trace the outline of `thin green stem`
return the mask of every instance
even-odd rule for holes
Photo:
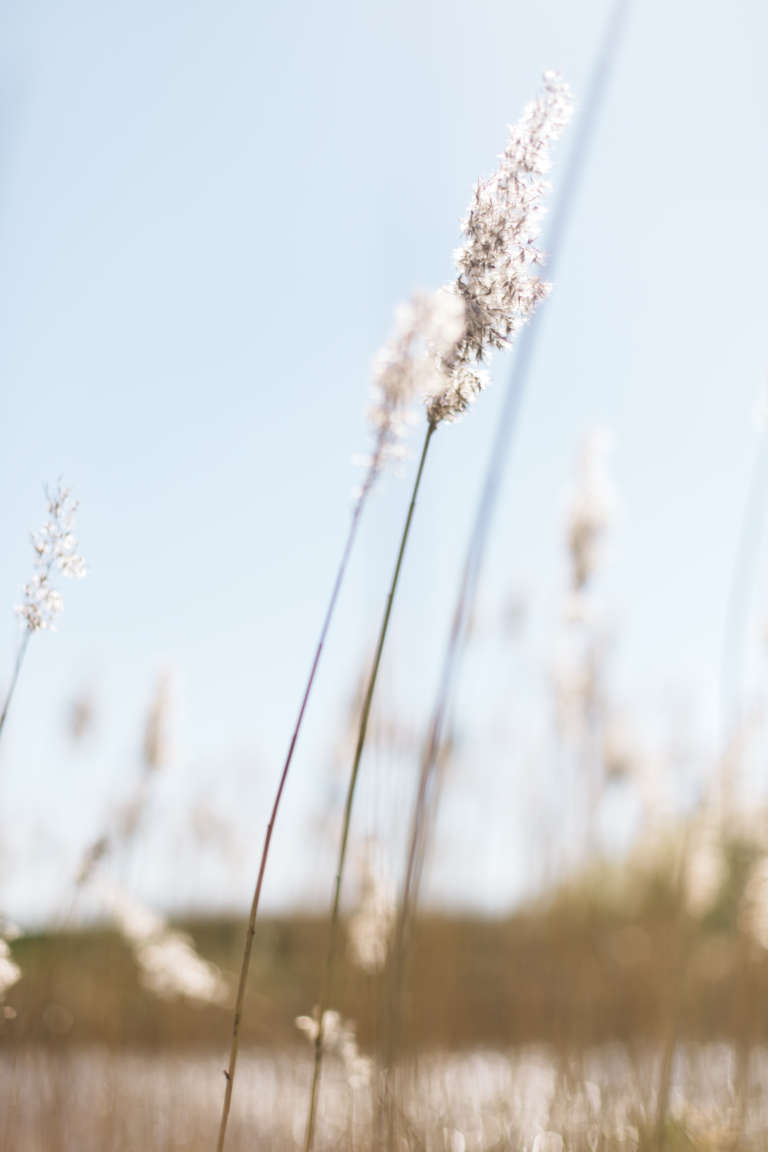
[[[435,702],[422,759],[407,848],[406,869],[391,955],[390,1000],[385,1058],[390,1147],[392,1143],[393,1101],[391,1095],[391,1082],[397,1043],[408,926],[417,902],[421,865],[425,856],[427,825],[435,821],[435,811],[429,812],[430,797],[435,795],[435,783],[448,713],[460,668],[467,626],[474,605],[503,474],[523,398],[540,324],[540,310],[536,310],[521,334],[511,378],[503,402],[468,543]],[[558,263],[575,192],[588,152],[610,71],[631,0],[614,0],[599,54],[593,68],[580,125],[550,226],[548,270],[552,280]]]
[[[239,1050],[240,1029],[257,915],[265,871],[275,822],[306,709],[350,556],[364,505],[377,473],[377,465],[374,461],[371,466],[354,508],[345,545],[337,572],[296,721],[279,781],[266,831],[257,879],[251,905],[238,983],[234,1013],[232,1038],[228,1068],[225,1072],[225,1091],[217,1143],[217,1152],[223,1152],[226,1136]]]
[[[363,703],[354,758],[347,789],[337,868],[334,885],[329,927],[329,938],[322,992],[318,1013],[318,1026],[314,1049],[314,1065],[305,1140],[305,1152],[310,1152],[314,1138],[323,1050],[323,1030],[324,1016],[329,1003],[338,931],[341,892],[354,797],[367,731],[372,702],[378,673],[407,542],[428,450],[436,426],[430,423],[427,429],[409,506],[401,538],[395,567],[382,621],[372,668]]]
[[[390,957],[384,1051],[383,1055],[385,1108],[387,1128],[387,1147],[392,1148],[394,1137],[394,1060],[399,1040],[401,1005],[408,932],[426,846],[429,793],[439,761],[442,729],[442,714],[439,710],[433,717],[421,762],[416,797],[411,819],[402,892],[396,918]],[[460,609],[454,614],[449,650],[458,639],[462,618]],[[380,1145],[382,1114],[379,1108],[376,1120],[376,1144]]]
[[[20,644],[17,653],[11,680],[2,712],[0,715],[0,735],[2,733],[18,680],[31,633],[30,627],[26,627]]]

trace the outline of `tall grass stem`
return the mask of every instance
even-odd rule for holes
[[[372,464],[355,503],[346,540],[323,622],[278,785],[265,835],[257,879],[251,905],[238,982],[234,1012],[232,1039],[228,1068],[225,1072],[225,1091],[217,1143],[217,1152],[223,1152],[225,1143],[239,1050],[240,1029],[257,916],[264,876],[276,819],[307,706],[357,533],[362,512],[376,475],[376,468]]]
[[[311,1152],[314,1140],[323,1050],[323,1019],[329,1004],[338,932],[341,893],[354,798],[377,678],[410,529],[429,447],[436,425],[430,422],[427,428],[406,518],[401,537],[397,558],[380,630],[373,663],[362,707],[354,758],[347,789],[338,858],[329,923],[329,937],[321,999],[318,1010],[318,1026],[315,1041],[313,1074],[305,1139],[305,1152]]]
[[[514,434],[541,323],[541,311],[537,309],[521,333],[510,380],[504,399],[468,544],[434,706],[422,759],[408,842],[405,874],[393,943],[392,959],[393,987],[389,1016],[389,1036],[385,1046],[385,1071],[389,1072],[393,1064],[399,1027],[399,1010],[408,922],[417,898],[420,864],[424,854],[423,834],[426,824],[426,808],[441,750],[444,727],[458,673],[467,625],[474,603],[504,468]],[[548,273],[554,280],[575,196],[593,135],[607,82],[631,0],[615,0],[608,21],[600,50],[592,70],[589,87],[553,215],[548,237]]]
[[[5,723],[19,678],[31,633],[30,629],[25,627],[22,639],[19,645],[12,675],[2,712],[0,715],[0,736],[2,733]]]

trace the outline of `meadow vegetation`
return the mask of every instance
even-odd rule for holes
[[[27,1150],[336,1149],[563,1152],[567,1150],[768,1147],[768,823],[738,788],[749,739],[749,721],[741,705],[725,718],[721,759],[702,773],[697,796],[677,808],[658,803],[658,764],[649,764],[627,734],[610,693],[610,661],[594,586],[617,504],[610,477],[611,436],[596,428],[572,470],[565,517],[561,657],[551,678],[553,758],[568,771],[558,823],[539,853],[546,879],[507,915],[487,916],[421,907],[422,878],[434,845],[440,801],[456,770],[451,723],[461,664],[472,648],[478,586],[540,311],[550,291],[538,238],[547,197],[556,196],[547,275],[553,275],[579,168],[584,162],[618,31],[619,2],[597,63],[560,189],[549,189],[551,153],[571,119],[571,93],[553,71],[510,131],[494,172],[476,183],[461,229],[454,279],[433,293],[417,293],[396,311],[391,335],[374,361],[369,448],[330,592],[267,815],[253,813],[253,828],[266,826],[248,917],[196,916],[176,922],[138,899],[119,864],[139,848],[152,791],[166,761],[167,681],[160,679],[147,715],[139,771],[83,851],[70,883],[70,905],[50,928],[33,933],[0,920],[0,1148]],[[456,593],[434,699],[422,732],[404,743],[413,766],[409,804],[400,814],[396,874],[384,876],[373,850],[355,864],[355,802],[367,758],[381,741],[379,675],[412,533],[419,532],[418,499],[433,440],[446,424],[468,416],[486,386],[489,353],[515,347],[517,358],[488,459]],[[331,818],[335,861],[328,908],[265,916],[260,907],[272,836],[368,497],[383,471],[408,451],[411,424],[422,425],[415,473],[381,616],[372,621],[374,645],[337,751],[344,782]],[[0,717],[2,736],[35,634],[53,627],[63,607],[58,578],[86,575],[75,532],[76,502],[61,483],[47,492],[46,523],[32,536],[33,572],[18,608],[21,629]],[[606,798],[617,790],[632,798],[638,818],[621,851],[605,852],[599,827]],[[82,898],[98,902],[101,916],[83,923],[78,914]],[[749,572],[737,571],[734,587],[749,583]],[[88,726],[87,707],[72,722]]]

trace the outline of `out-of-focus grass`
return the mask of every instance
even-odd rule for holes
[[[407,980],[405,1042],[410,1048],[496,1046],[542,1041],[581,1045],[616,1039],[655,1039],[663,1029],[674,1000],[682,1037],[738,1040],[747,1034],[751,1044],[768,1036],[768,954],[746,941],[734,927],[713,917],[697,924],[680,916],[672,902],[656,901],[653,909],[621,908],[563,895],[558,903],[540,912],[533,910],[505,919],[447,916],[423,916],[417,927]],[[123,1046],[225,1048],[231,1025],[229,1008],[158,999],[142,987],[131,953],[116,933],[103,929],[25,937],[13,945],[24,977],[6,998],[16,1017],[0,1020],[0,1042],[99,1043]],[[297,916],[262,921],[257,930],[243,1034],[244,1044],[296,1044],[295,1016],[312,1009],[328,927],[324,920]],[[355,1022],[362,1046],[375,1045],[384,978],[365,975],[344,956],[339,968],[333,1005]],[[202,955],[219,965],[233,988],[243,930],[240,921],[218,919],[183,922]]]
[[[683,835],[669,837],[621,864],[596,863],[552,893],[507,918],[426,914],[415,923],[405,988],[404,1046],[397,1076],[401,1147],[485,1150],[531,1146],[537,1132],[550,1131],[552,1149],[680,1150],[765,1147],[768,1069],[768,955],[743,924],[744,886],[756,851],[746,841],[727,844],[720,883],[705,911],[692,915],[685,900]],[[242,920],[196,918],[179,923],[203,957],[219,966],[230,986],[230,1003],[215,1005],[160,999],[142,987],[133,952],[117,933],[104,927],[23,937],[12,945],[24,976],[9,992],[0,1025],[0,1062],[7,1087],[0,1116],[0,1146],[61,1152],[158,1147],[177,1152],[212,1146],[219,1119],[223,1065],[231,1031],[231,1004],[245,926]],[[311,1050],[293,1024],[316,1003],[328,929],[326,919],[294,915],[261,920],[257,926],[243,1032],[242,1084],[233,1111],[231,1147],[299,1148],[311,1072]],[[353,1089],[342,1061],[328,1061],[318,1148],[369,1147],[380,1079]],[[387,973],[366,975],[342,949],[332,1004],[353,1024],[363,1052],[377,1055],[387,1001]],[[661,1092],[666,1054],[670,1070],[667,1097]]]

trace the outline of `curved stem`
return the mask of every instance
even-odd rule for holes
[[[393,942],[389,1024],[385,1053],[385,1069],[391,1074],[397,1042],[404,961],[409,920],[417,900],[420,868],[425,850],[427,809],[433,780],[439,761],[445,724],[460,666],[466,628],[474,603],[504,468],[514,433],[541,322],[541,310],[536,310],[521,334],[509,385],[505,395],[468,544],[433,711],[422,759],[417,793],[412,816],[404,881]],[[554,279],[576,190],[586,158],[610,71],[631,0],[614,0],[601,47],[594,65],[576,139],[572,148],[548,236],[548,268],[550,277]],[[392,1142],[392,1099],[389,1103],[390,1147]]]
[[[328,1008],[337,940],[341,891],[354,797],[375,687],[403,559],[428,450],[435,427],[431,422],[427,429],[409,506],[401,538],[398,554],[380,630],[373,664],[363,703],[353,764],[349,780],[344,811],[342,830],[330,917],[328,947],[322,992],[318,1013],[318,1025],[314,1049],[314,1064],[305,1141],[305,1152],[311,1152],[314,1136],[323,1049],[323,1027],[324,1015]]]
[[[266,831],[256,884],[251,905],[238,983],[234,1013],[232,1040],[228,1067],[225,1073],[225,1090],[216,1151],[223,1152],[225,1142],[239,1049],[240,1028],[257,915],[264,876],[275,822],[306,709],[356,535],[363,507],[376,475],[376,461],[371,466],[354,508],[345,545],[337,572],[296,721],[279,781]]]
[[[0,715],[0,734],[2,733],[18,680],[31,633],[30,627],[26,627],[18,649],[11,680],[2,712]]]

